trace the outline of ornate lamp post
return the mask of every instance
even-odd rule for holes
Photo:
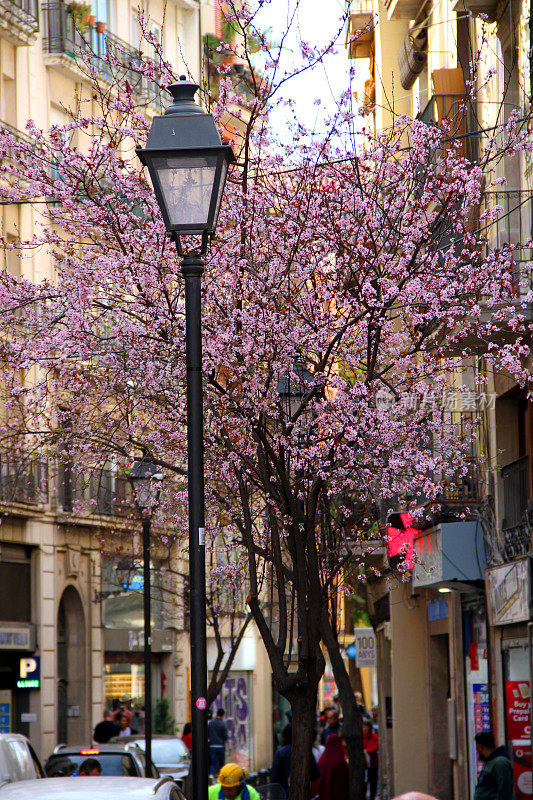
[[[314,383],[314,376],[306,367],[300,356],[297,356],[294,360],[293,371],[284,375],[279,379],[277,387],[277,392],[281,409],[287,422],[291,421],[298,410],[305,395],[309,393],[313,387]],[[304,411],[306,418],[308,417],[308,412]]]
[[[206,619],[203,421],[201,315],[201,278],[204,268],[202,257],[206,253],[208,238],[215,231],[228,168],[235,158],[230,146],[222,144],[213,118],[193,101],[198,85],[188,82],[183,75],[179,82],[168,87],[174,101],[162,117],[156,117],[152,124],[146,148],[137,150],[139,158],[148,168],[156,196],[168,233],[175,242],[182,261],[181,271],[185,280],[188,464],[191,676],[193,800],[207,800],[208,788]],[[183,251],[180,236],[201,235],[201,246],[188,252]]]
[[[151,591],[150,568],[150,535],[152,516],[158,504],[163,473],[152,461],[142,460],[134,463],[129,476],[133,486],[136,504],[141,515],[143,535],[143,595],[144,629],[144,672],[145,694],[145,744],[146,774],[148,778],[152,776],[151,768],[152,764],[151,752],[152,734],[151,662]]]

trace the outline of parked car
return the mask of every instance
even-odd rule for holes
[[[102,776],[124,776],[137,778],[146,776],[144,751],[134,743],[114,743],[95,746],[78,747],[61,744],[57,746],[47,760],[44,769],[47,777],[68,777],[73,775],[84,760],[88,758],[96,758],[102,766]],[[159,778],[160,774],[156,767],[152,762],[152,777]]]
[[[0,787],[12,782],[26,781],[44,778],[45,774],[41,764],[29,740],[24,735],[13,733],[0,734]]]
[[[152,738],[152,760],[161,775],[169,775],[181,785],[189,772],[190,764],[190,753],[186,746],[180,738],[174,735],[156,734]],[[136,745],[144,751],[145,747],[145,742],[143,736],[135,736],[116,737],[113,741],[127,742]]]
[[[33,780],[15,785],[6,785],[0,788],[0,800],[74,800],[122,800],[126,797],[130,800],[185,800],[184,795],[169,775],[157,779],[113,777],[78,777],[52,778],[42,781]]]

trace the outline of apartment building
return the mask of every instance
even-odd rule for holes
[[[460,389],[481,418],[469,473],[459,486],[443,490],[441,513],[412,531],[408,515],[398,513],[381,523],[391,541],[373,542],[373,559],[380,553],[383,577],[368,583],[368,609],[377,634],[382,781],[386,797],[415,788],[448,800],[472,797],[480,766],[474,747],[475,731],[492,728],[499,744],[505,743],[512,755],[516,798],[531,796],[530,672],[533,661],[530,624],[533,459],[532,446],[532,405],[523,391],[508,374],[487,371],[483,357],[485,343],[477,343],[477,357],[457,364],[458,372],[450,377],[450,386]],[[529,3],[511,0],[352,0],[348,34],[348,56],[353,59],[366,92],[362,104],[376,130],[385,130],[398,115],[406,114],[436,125],[448,119],[466,157],[475,161],[483,146],[482,135],[514,114],[527,121],[531,107],[533,54]],[[497,204],[503,208],[500,220],[486,229],[487,249],[529,240],[533,234],[532,156],[501,160],[496,177],[507,179],[503,185],[486,189],[480,211]],[[390,546],[396,535],[414,542],[415,563],[408,582],[397,573]],[[482,55],[476,98],[463,110],[472,56],[480,46]],[[526,248],[516,263],[516,303],[529,288],[523,267],[533,254]],[[477,371],[487,376],[486,391],[478,393],[475,380]],[[494,331],[495,343],[504,344],[506,333]],[[466,399],[457,424],[468,411]],[[354,40],[353,33],[362,29],[365,33]],[[484,83],[490,69],[495,77]]]
[[[110,466],[96,475],[81,476],[66,459],[6,452],[0,458],[0,732],[15,731],[29,736],[41,757],[45,758],[58,742],[90,743],[93,726],[101,719],[104,708],[131,700],[142,730],[144,684],[143,661],[142,570],[138,532],[127,511],[129,486]],[[141,59],[158,59],[157,49],[143,38],[138,15],[143,13],[146,27],[161,44],[165,60],[200,83],[204,72],[204,36],[220,26],[216,0],[94,0],[84,3],[55,0],[0,0],[0,125],[20,137],[29,117],[42,129],[67,121],[66,110],[86,89],[78,54],[90,46],[103,84],[107,79],[105,54],[110,52],[130,70],[141,104],[150,118],[162,110],[158,89],[134,71]],[[153,549],[154,584],[152,610],[153,697],[170,699],[170,714],[180,727],[190,718],[188,622],[183,555]],[[270,670],[257,633],[250,629],[224,688],[222,702],[235,717],[235,739],[250,767],[265,767],[271,752],[270,704],[271,688]],[[31,238],[39,211],[25,203],[0,207],[1,231],[7,242]],[[3,270],[35,280],[52,277],[51,261],[38,251],[21,259],[10,249],[4,256]]]

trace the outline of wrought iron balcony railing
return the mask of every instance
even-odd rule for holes
[[[131,495],[129,483],[126,477],[118,476],[111,470],[99,470],[86,475],[73,468],[69,462],[63,462],[59,465],[58,474],[58,504],[64,512],[76,514],[83,516],[92,515],[102,515],[106,516],[117,515],[123,516],[131,512]]]
[[[50,0],[43,4],[43,49],[46,54],[64,54],[76,59],[84,50],[87,46],[87,42],[82,34],[78,29],[73,15],[69,13],[66,4],[61,0]]]
[[[440,501],[447,504],[462,504],[475,503],[479,502],[482,498],[483,476],[480,464],[476,461],[472,461],[468,466],[466,474],[459,475],[452,481],[445,483],[443,490],[439,497]]]
[[[61,55],[71,58],[74,67],[79,59],[91,59],[103,79],[110,82],[116,80],[120,82],[127,80],[137,96],[146,100],[152,105],[159,106],[161,90],[157,81],[149,80],[143,73],[142,64],[152,63],[150,59],[145,58],[141,52],[108,31],[99,32],[95,29],[88,29],[84,34],[79,30],[74,19],[63,0],[49,0],[43,6],[44,19],[43,48],[45,53]]]
[[[483,204],[485,210],[491,209],[497,206],[501,208],[498,219],[486,229],[487,246],[492,250],[501,250],[506,244],[519,245],[524,245],[533,238],[533,191],[511,190],[485,191]],[[533,247],[523,246],[513,252],[513,258],[516,262],[515,281],[517,295],[531,288],[532,282],[528,272],[523,266],[528,262],[533,261]]]
[[[5,503],[42,504],[48,502],[48,462],[40,459],[27,459],[23,457],[13,457],[1,455],[0,460],[0,501]]]
[[[460,141],[460,153],[473,162],[478,156],[479,136],[470,107],[464,95],[450,95],[436,94],[431,97],[426,105],[418,115],[418,119],[429,125],[442,125],[445,120],[449,128],[447,135],[450,145],[455,141]]]

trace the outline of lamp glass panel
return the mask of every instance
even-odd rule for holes
[[[202,228],[207,227],[215,177],[217,160],[217,155],[185,157],[181,156],[154,157],[153,166],[159,182],[170,224],[173,227],[196,225]]]
[[[140,509],[147,509],[155,507],[157,505],[161,488],[160,480],[152,477],[146,478],[138,478],[134,480],[134,486],[136,501]]]
[[[228,166],[228,161],[224,158],[222,162],[216,203],[214,216],[213,221],[213,230],[216,226],[217,222],[221,204],[222,197],[225,185]]]

